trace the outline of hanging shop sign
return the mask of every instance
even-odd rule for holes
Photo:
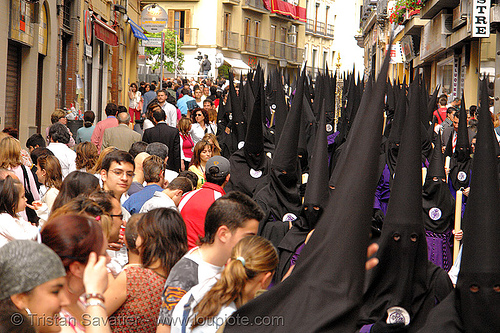
[[[403,56],[400,42],[395,42],[392,47],[390,51],[390,63],[392,64],[403,63]]]
[[[164,30],[167,24],[168,17],[168,13],[160,6],[156,4],[152,4],[145,7],[141,13],[141,25],[142,29],[143,29],[149,33],[155,33],[160,32]]]
[[[35,39],[35,34],[34,25],[36,20],[34,15],[40,15],[35,12],[35,3],[22,0],[11,0],[10,23],[10,28],[8,23],[4,24],[9,29],[10,33],[9,38],[17,41],[31,47],[37,42]]]
[[[222,53],[218,53],[217,55],[216,53],[215,60],[215,67],[218,68],[223,65],[224,61],[224,55]]]
[[[85,41],[87,45],[91,45],[92,43],[92,24],[91,15],[89,11],[87,10],[85,10],[84,15],[84,29]]]
[[[472,37],[484,37],[486,38],[490,36],[490,12],[491,0],[473,0],[472,26]]]
[[[402,38],[400,42],[403,56],[403,61],[405,62],[409,62],[415,58],[414,46],[413,41],[413,36],[411,35],[407,35]]]

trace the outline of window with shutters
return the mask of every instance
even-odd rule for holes
[[[192,37],[190,24],[191,16],[191,10],[176,10],[168,9],[168,28],[174,30],[179,37],[179,38],[184,44],[191,45],[191,35]]]

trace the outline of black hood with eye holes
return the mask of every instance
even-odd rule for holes
[[[377,253],[380,262],[369,274],[368,280],[359,322],[360,326],[373,323],[384,318],[389,308],[396,306],[404,308],[410,314],[410,324],[409,331],[414,332],[425,323],[426,316],[434,305],[435,299],[434,281],[429,278],[430,269],[435,270],[434,266],[428,262],[427,253],[427,245],[422,217],[422,198],[420,110],[418,108],[418,90],[417,79],[410,86],[410,107],[405,122],[402,136],[394,182],[391,191],[391,198],[380,238],[378,242],[380,247]],[[441,270],[441,275],[446,273]],[[451,292],[451,281],[449,287]]]
[[[441,137],[438,135],[435,147],[433,151],[422,192],[423,206],[423,214],[424,226],[426,229],[436,233],[443,233],[449,228],[454,218],[454,214],[455,202],[451,194],[447,183],[442,179],[445,179],[444,162],[444,157],[442,151]]]
[[[470,193],[464,215],[462,226],[464,233],[461,267],[457,283],[457,299],[459,312],[466,332],[486,332],[497,331],[500,327],[500,217],[498,210],[500,203],[500,183],[498,178],[496,153],[498,144],[494,135],[490,114],[488,107],[487,80],[483,80],[481,84],[481,103],[478,127],[476,148],[474,158],[474,171],[472,175]]]

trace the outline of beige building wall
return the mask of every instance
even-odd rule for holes
[[[327,66],[331,74],[335,68],[334,64],[336,60],[334,46],[334,28],[336,16],[335,7],[335,1],[329,0],[318,0],[314,1],[308,1],[307,8],[307,22],[305,26],[305,49],[308,71],[314,78],[319,72],[323,73]]]
[[[253,66],[259,62],[267,69],[268,63],[277,66],[281,65],[290,68],[298,68],[303,59],[302,54],[305,42],[305,23],[279,15],[271,13],[264,8],[261,0],[224,0],[216,2],[212,0],[201,0],[199,1],[177,1],[157,2],[167,11],[185,11],[189,11],[189,28],[196,31],[197,37],[196,42],[184,45],[182,49],[185,61],[184,66],[184,74],[189,77],[196,75],[199,68],[199,62],[194,58],[200,54],[207,54],[212,64],[212,75],[216,76],[215,59],[216,54],[220,54],[229,59],[237,59]],[[292,60],[273,56],[271,52],[271,26],[276,26],[276,42],[278,40],[281,29],[286,29],[287,37],[285,42],[288,42],[288,34],[295,29],[296,33],[296,46],[300,55]],[[306,0],[299,0],[299,6],[306,7]],[[253,48],[253,43],[257,43],[260,47],[257,53]],[[248,21],[248,37],[245,38],[247,19]],[[226,27],[227,14],[229,18],[229,27]],[[228,36],[231,36],[231,41],[228,46]],[[239,68],[235,71],[239,73]]]
[[[18,116],[19,130],[19,139],[23,147],[28,137],[37,132],[36,116],[37,78],[38,69],[40,23],[33,23],[33,43],[22,43],[19,100],[19,112]],[[57,4],[55,0],[42,0],[34,8],[38,10],[45,6],[47,13],[47,53],[43,59],[43,77],[41,85],[41,130],[44,131],[47,124],[46,120],[50,119],[50,115],[55,108],[56,80],[56,74],[58,54],[57,44],[58,32]],[[0,81],[5,83],[7,79],[7,57],[10,34],[9,24],[12,10],[19,10],[12,7],[12,1],[0,1],[0,21],[4,23],[4,29],[0,29],[0,58],[5,60],[0,62]],[[5,84],[0,89],[0,127],[2,130],[5,126],[6,104],[6,89]],[[39,15],[38,11],[32,15]],[[16,1],[15,5],[20,4]]]

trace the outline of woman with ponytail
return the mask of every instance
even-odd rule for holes
[[[259,236],[249,236],[240,240],[232,249],[231,256],[220,276],[216,277],[194,287],[184,296],[174,309],[171,332],[183,332],[183,327],[188,332],[198,333],[203,332],[216,332],[229,316],[240,307],[255,297],[258,291],[268,287],[278,263],[278,258],[276,250],[268,240]],[[190,309],[189,316],[185,310]]]

